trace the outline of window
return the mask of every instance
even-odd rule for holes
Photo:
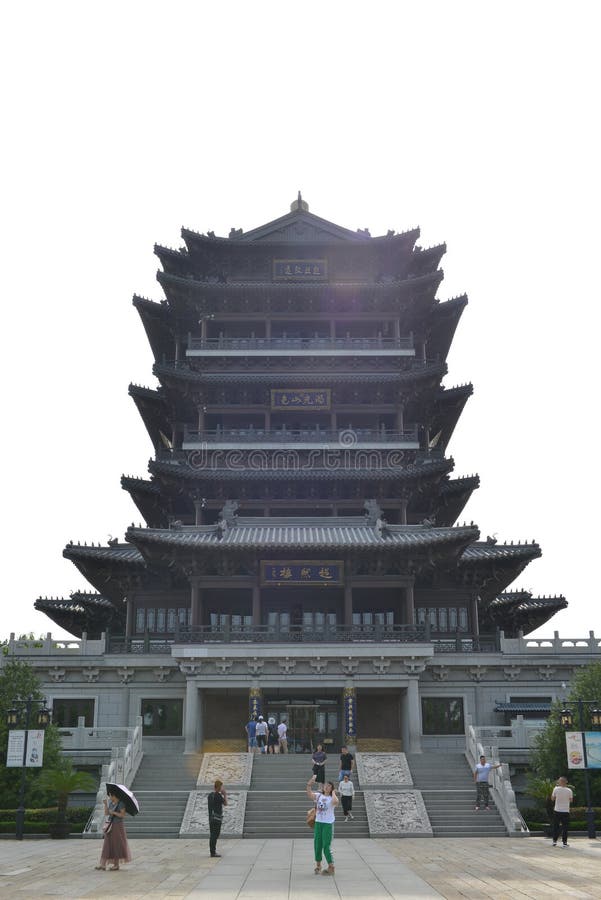
[[[141,703],[141,714],[143,722],[143,736],[181,736],[183,728],[183,699],[144,699]]]
[[[84,717],[84,725],[91,728],[94,724],[94,711],[95,703],[94,699],[59,699],[57,698],[53,700],[52,713],[52,721],[57,727],[70,728],[77,726],[79,717]]]
[[[422,726],[424,735],[459,735],[464,733],[463,698],[435,697],[422,697]]]
[[[420,607],[415,610],[415,616],[417,624],[423,625],[428,622],[432,631],[446,633],[467,632],[468,628],[468,615],[466,607],[447,607],[425,608]]]

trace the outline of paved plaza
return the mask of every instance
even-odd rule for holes
[[[358,900],[388,900],[392,898],[492,898],[498,900],[521,898],[601,898],[601,843],[576,837],[568,849],[552,849],[548,840],[536,837],[525,839],[418,839],[348,840],[336,835],[334,846],[337,875],[330,877],[313,875],[312,840],[223,840],[218,844],[222,859],[209,859],[205,840],[131,840],[134,861],[119,872],[94,871],[102,845],[97,840],[51,840],[0,841],[0,898],[39,898],[43,897],[100,898],[171,900],[210,898],[217,900],[291,900],[339,898]]]

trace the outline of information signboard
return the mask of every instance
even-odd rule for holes
[[[29,730],[27,734],[27,750],[25,760],[25,767],[41,767],[43,763],[44,737],[45,732],[42,730]],[[26,730],[16,729],[9,731],[9,735],[6,766],[9,767],[23,767],[23,756],[25,743]]]

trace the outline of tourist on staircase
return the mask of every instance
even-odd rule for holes
[[[323,786],[325,783],[325,764],[327,756],[323,749],[322,745],[318,743],[316,750],[313,752],[312,757],[313,766],[312,771],[316,781]]]
[[[482,755],[474,771],[474,782],[476,783],[477,791],[475,811],[479,811],[482,806],[486,811],[490,811],[489,786],[489,775],[491,770],[501,767],[501,763],[495,764],[487,763],[485,755]]]

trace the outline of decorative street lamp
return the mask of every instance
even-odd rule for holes
[[[24,805],[26,782],[26,773],[29,730],[32,719],[34,705],[39,704],[43,705],[37,711],[35,718],[38,729],[45,730],[50,722],[51,714],[50,710],[46,708],[46,699],[35,699],[31,696],[26,699],[14,699],[12,708],[6,712],[6,720],[9,730],[18,728],[21,724],[24,730],[23,739],[23,749],[22,760],[20,764],[22,771],[19,798],[19,804],[16,815],[16,840],[23,840],[25,809]]]
[[[576,701],[578,705],[578,715],[581,737],[584,775],[585,783],[587,830],[589,839],[596,839],[595,815],[592,805],[590,788],[589,771],[586,743],[584,713],[584,706],[593,707],[590,712],[591,725],[596,728],[601,726],[601,711],[598,707],[598,701],[578,698]],[[564,708],[560,713],[560,723],[567,731],[574,726],[574,717],[570,709]]]

